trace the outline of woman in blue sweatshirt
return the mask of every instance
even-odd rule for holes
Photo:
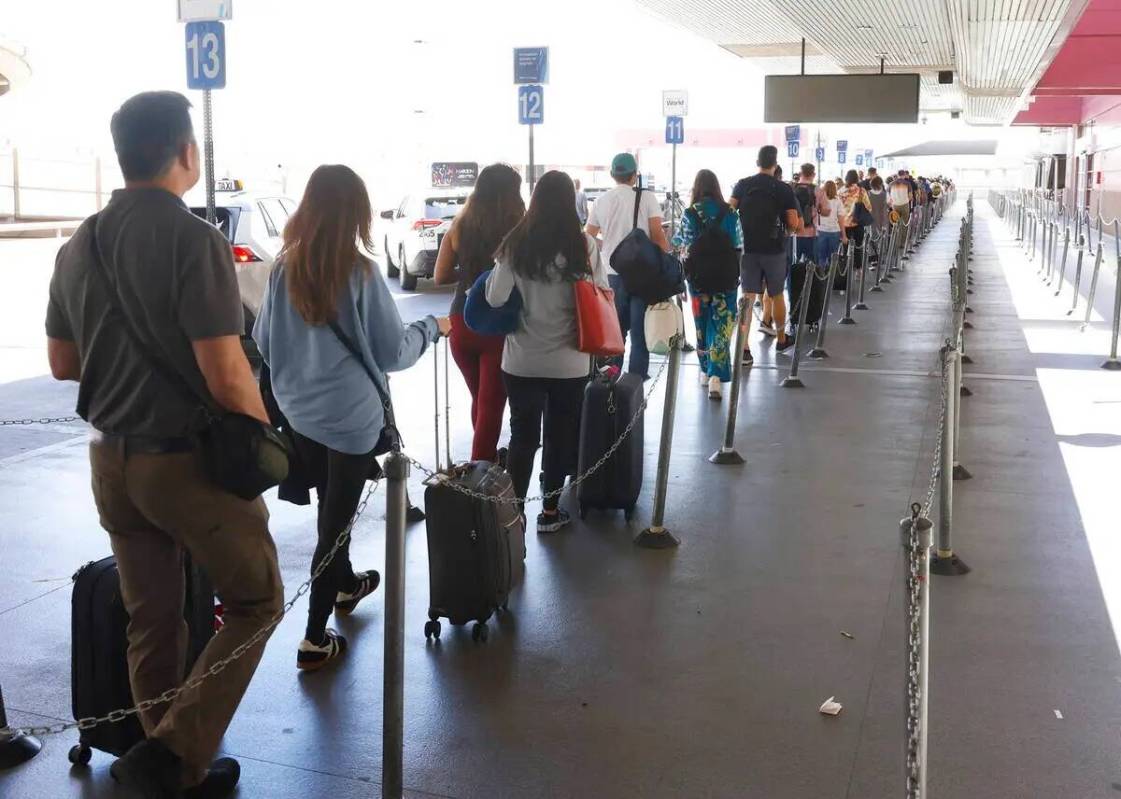
[[[364,182],[347,166],[331,165],[318,167],[310,178],[300,205],[285,227],[283,248],[277,260],[252,334],[271,373],[273,394],[295,434],[297,454],[318,495],[318,542],[311,566],[313,573],[351,520],[375,463],[375,449],[385,422],[381,393],[388,395],[387,372],[407,369],[449,326],[447,319],[429,316],[404,326],[383,277],[365,253],[371,251],[371,206]],[[305,638],[298,647],[297,668],[316,670],[343,654],[346,640],[326,625],[330,614],[349,615],[360,601],[375,590],[381,578],[375,570],[355,573],[349,561],[349,537],[311,588]]]

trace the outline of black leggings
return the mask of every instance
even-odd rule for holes
[[[354,455],[337,452],[296,432],[295,441],[298,456],[308,478],[316,488],[318,501],[318,541],[313,557],[312,572],[331,550],[339,535],[350,521],[357,507],[375,459],[373,453]],[[328,619],[333,611],[337,592],[352,592],[357,584],[349,556],[350,542],[349,536],[322,575],[314,582],[310,591],[308,618],[305,637],[316,644],[322,643]]]
[[[536,452],[540,445],[543,425],[544,431],[543,471],[545,493],[551,492],[563,487],[566,476],[576,473],[581,413],[586,377],[566,379],[558,378],[525,378],[502,372],[509,401],[511,436],[507,463],[517,496],[525,499],[530,484]],[[544,508],[551,511],[557,508],[560,496],[545,500]]]

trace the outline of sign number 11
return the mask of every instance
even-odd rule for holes
[[[193,22],[186,25],[187,82],[190,89],[205,89],[225,88],[225,54],[224,27],[221,22],[206,21],[208,22]]]

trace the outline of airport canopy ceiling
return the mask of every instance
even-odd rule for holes
[[[803,37],[806,41],[806,72],[878,73],[882,56],[888,72],[918,72],[921,76],[920,116],[959,111],[968,123],[976,125],[1006,125],[1015,116],[1081,15],[1088,0],[637,0],[644,8],[753,62],[766,73],[798,74]],[[953,83],[939,83],[938,72],[953,70]]]

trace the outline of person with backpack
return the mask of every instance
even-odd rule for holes
[[[776,331],[776,351],[785,352],[794,344],[793,339],[787,335],[784,293],[788,267],[786,251],[787,231],[798,232],[802,227],[801,213],[793,189],[774,177],[777,165],[777,148],[770,144],[760,148],[757,160],[758,174],[740,180],[735,186],[730,205],[738,210],[743,234],[744,250],[741,260],[741,285],[750,307],[765,288],[772,301],[774,327]],[[753,361],[750,350],[745,348],[744,363],[749,366]],[[741,323],[748,333],[751,315],[746,313]]]
[[[506,394],[500,367],[504,336],[482,335],[471,330],[463,320],[468,291],[481,273],[494,265],[494,254],[504,237],[524,217],[525,205],[521,195],[521,176],[509,165],[499,163],[487,166],[480,173],[471,195],[441,243],[435,266],[435,283],[441,285],[456,282],[456,289],[450,310],[451,328],[448,344],[452,355],[464,378],[472,398],[470,415],[473,431],[471,460],[500,461],[498,445],[506,402]]]
[[[859,250],[863,246],[865,229],[873,223],[871,202],[866,191],[859,184],[859,176],[855,169],[848,171],[845,178],[845,188],[838,194],[844,206],[843,216],[845,231],[845,239]],[[860,256],[858,252],[853,254],[853,269],[859,268]]]
[[[522,298],[521,321],[516,331],[507,335],[501,365],[509,399],[511,436],[508,465],[517,498],[525,501],[538,448],[544,443],[542,462],[544,492],[549,493],[562,489],[567,476],[576,472],[582,408],[589,372],[589,356],[577,349],[578,337],[575,282],[588,279],[605,288],[608,282],[595,240],[581,230],[575,206],[575,190],[571,178],[561,171],[549,171],[537,182],[526,214],[499,246],[496,266],[486,281],[486,302],[497,309],[506,303],[516,287]],[[555,533],[570,522],[569,513],[559,507],[559,495],[546,499],[536,522],[538,533]]]
[[[719,400],[722,395],[722,384],[731,381],[730,343],[737,315],[737,291],[739,279],[739,261],[743,246],[742,230],[737,211],[726,202],[716,175],[711,170],[703,169],[696,174],[691,195],[691,206],[683,213],[681,225],[673,239],[674,248],[686,251],[685,268],[691,296],[691,307],[695,324],[702,387],[707,387],[710,399]]]
[[[597,240],[603,265],[615,297],[616,307],[625,341],[629,333],[631,350],[628,371],[648,379],[649,355],[646,344],[644,327],[647,304],[643,299],[628,292],[621,276],[610,267],[611,257],[620,244],[636,228],[645,232],[656,246],[668,253],[671,249],[662,226],[663,212],[655,192],[637,186],[638,168],[636,160],[631,153],[620,153],[612,159],[611,174],[617,185],[597,199],[591,209],[586,228],[588,235]],[[620,356],[611,362],[621,368],[624,359]]]
[[[328,556],[355,513],[368,478],[381,473],[375,457],[387,451],[388,372],[403,370],[414,364],[434,341],[451,330],[448,318],[428,316],[405,326],[383,276],[364,252],[371,251],[371,208],[366,186],[357,174],[344,165],[323,165],[312,173],[300,203],[284,229],[282,249],[272,272],[252,334],[270,370],[274,397],[291,427],[299,463],[318,496],[317,543],[311,565],[312,574]],[[346,639],[326,626],[330,615],[348,615],[380,585],[377,570],[353,571],[348,536],[311,587],[305,635],[297,649],[297,669],[315,671],[340,658],[348,648]]]

